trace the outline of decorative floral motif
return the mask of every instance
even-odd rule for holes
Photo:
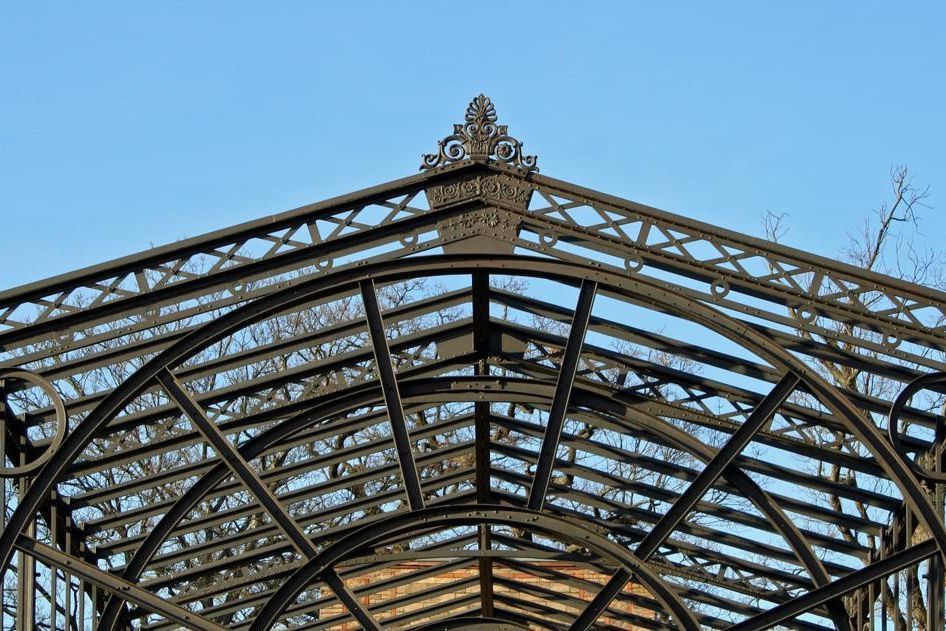
[[[478,235],[485,235],[511,242],[516,237],[521,220],[511,213],[495,208],[488,208],[473,212],[465,213],[438,223],[438,230],[442,238],[448,241]]]
[[[467,158],[479,161],[495,160],[522,169],[527,172],[538,171],[536,156],[527,156],[522,153],[522,142],[508,135],[507,125],[498,125],[495,107],[489,98],[480,93],[468,106],[463,124],[454,124],[454,133],[438,142],[438,153],[423,155],[421,170],[437,168]]]
[[[444,207],[478,198],[488,202],[502,202],[524,210],[528,205],[533,190],[523,183],[502,175],[490,175],[466,179],[433,186],[427,189],[427,197],[432,209],[436,210]]]

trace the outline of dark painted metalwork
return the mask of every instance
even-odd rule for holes
[[[349,406],[361,406],[381,396],[376,389],[364,393],[351,400],[341,400],[337,397],[328,397],[322,407],[314,409],[271,429],[246,446],[246,457],[252,457],[267,444],[276,442],[295,431],[303,424],[313,421],[324,414],[330,414]],[[173,526],[179,518],[168,519],[173,516],[186,514],[203,495],[226,475],[227,467],[221,463],[213,473],[200,480],[152,531],[146,542],[142,544],[130,567],[143,560],[141,556],[142,551],[151,550],[169,537]],[[771,501],[761,499],[750,492],[753,484],[740,470],[729,470],[725,475],[732,478],[749,497],[754,498],[760,509],[769,514],[776,525],[783,524],[782,529],[791,524],[777,510]],[[406,394],[412,398],[419,396],[430,396],[438,386],[448,397],[457,383],[455,379],[428,383],[411,379],[404,384],[411,387]],[[677,444],[708,460],[712,456],[700,444],[667,424],[660,429]],[[540,394],[530,382],[524,382],[513,392],[506,391],[508,395],[526,402],[536,394],[551,400],[553,384],[545,384],[546,391]],[[489,385],[493,380],[488,380],[478,389],[473,388],[475,381],[464,383],[461,392],[488,394],[492,392],[494,396],[502,396],[501,389]],[[598,408],[607,406],[579,391],[576,395],[581,405]],[[809,558],[809,572],[818,577],[820,565],[809,548],[806,555],[799,554],[800,558]],[[107,610],[103,618],[103,625],[108,616]]]
[[[893,444],[906,459],[917,476],[932,483],[946,483],[946,472],[941,471],[942,465],[935,461],[932,468],[924,468],[908,457],[908,450],[900,434],[900,422],[906,407],[913,396],[922,390],[946,384],[946,373],[940,372],[922,376],[912,381],[898,394],[891,407],[888,417],[888,437]],[[936,427],[938,444],[943,443],[943,426],[946,420],[941,418]]]
[[[742,451],[759,429],[767,423],[801,381],[795,374],[787,374],[753,411],[742,425],[716,454],[699,475],[667,512],[635,550],[635,554],[643,559],[648,559],[653,554],[693,508],[703,495],[707,492]]]
[[[399,394],[396,373],[391,359],[375,287],[373,281],[365,280],[360,283],[361,294],[365,310],[367,323],[375,360],[394,439],[399,464],[410,507],[414,509],[424,508],[424,499],[420,481],[413,455],[413,450]]]
[[[201,616],[171,603],[136,585],[123,580],[73,556],[39,542],[25,535],[21,535],[17,540],[16,546],[36,559],[57,568],[82,577],[100,587],[120,596],[126,601],[140,605],[165,617],[189,629],[196,629],[202,631],[224,631],[225,628],[205,619]]]
[[[322,578],[336,596],[345,606],[366,631],[380,631],[381,627],[378,622],[351,591],[336,571],[328,571],[322,574]]]
[[[775,627],[779,624],[788,621],[818,605],[864,587],[877,580],[885,578],[891,574],[942,552],[934,541],[928,540],[922,543],[910,547],[836,581],[781,605],[755,617],[731,627],[731,631],[764,631]]]
[[[0,558],[9,590],[0,591],[0,625],[77,629],[270,629],[275,623],[324,631],[352,621],[365,629],[682,628],[903,629],[944,624],[946,428],[937,405],[946,388],[946,294],[539,175],[535,161],[499,122],[492,102],[480,94],[419,175],[0,293],[0,477],[9,514],[0,515]],[[874,394],[836,386],[821,375],[826,362],[883,384]],[[580,285],[574,310],[544,288]],[[886,437],[876,422],[889,411]]]
[[[208,419],[198,404],[167,369],[156,374],[156,380],[195,425],[235,476],[243,483],[265,510],[273,517],[280,529],[304,557],[311,558],[317,551],[302,529],[289,514],[276,497],[247,462],[214,423]]]
[[[527,171],[537,171],[537,157],[522,154],[522,143],[509,135],[507,126],[497,124],[497,116],[495,108],[490,99],[481,93],[468,105],[464,123],[454,125],[454,133],[438,142],[438,154],[424,154],[421,167],[422,170],[437,168],[467,158],[477,161],[495,160]]]
[[[439,526],[448,527],[471,523],[494,523],[514,525],[577,542],[623,565],[637,577],[672,614],[681,629],[699,629],[699,624],[674,591],[633,555],[602,536],[582,528],[560,518],[554,518],[530,509],[475,504],[433,508],[408,514],[395,515],[384,521],[382,526],[371,526],[358,530],[328,547],[315,558],[303,565],[269,600],[251,626],[249,631],[260,631],[271,628],[279,614],[314,580],[321,579],[332,566],[353,553],[382,539],[412,532],[420,526],[427,528]]]
[[[597,288],[595,281],[586,281],[582,283],[577,304],[563,355],[556,387],[556,391],[549,414],[532,485],[529,490],[528,507],[534,510],[541,510],[545,502],[559,440],[567,412],[570,397],[579,363],[581,351]]]
[[[38,456],[25,463],[9,467],[4,462],[0,462],[0,478],[25,478],[37,470],[46,462],[59,447],[67,431],[68,420],[63,400],[52,384],[45,378],[31,371],[11,369],[0,370],[0,395],[13,389],[10,382],[17,381],[28,383],[41,389],[52,403],[55,416],[55,426],[52,440],[45,450]],[[12,423],[13,419],[4,414],[0,421],[0,433],[6,438],[9,433],[12,439],[16,432],[8,431],[7,423]]]
[[[489,310],[490,298],[489,275],[484,273],[475,273],[471,279],[473,326],[473,352],[482,358],[474,368],[476,375],[487,375],[489,371],[488,357],[490,344],[489,335]],[[474,405],[475,457],[477,501],[484,504],[491,503],[490,474],[491,411],[489,402],[477,401]],[[483,617],[491,617],[495,614],[493,563],[492,556],[483,556],[478,562],[481,610]],[[489,525],[479,525],[477,545],[481,552],[492,551],[492,533]]]
[[[622,568],[616,571],[591,601],[582,610],[569,628],[572,631],[582,631],[591,627],[597,619],[623,590],[632,577],[632,573]]]

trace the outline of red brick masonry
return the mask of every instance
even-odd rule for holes
[[[544,617],[560,612],[562,622],[575,618],[579,610],[576,602],[568,602],[568,597],[590,601],[608,578],[605,574],[568,563],[556,562],[532,562],[538,569],[567,574],[585,582],[581,585],[571,584],[506,567],[497,562],[494,566],[494,591],[498,601],[507,596],[539,606],[539,611],[520,608],[507,602],[498,602],[502,608],[523,611]],[[436,617],[441,618],[464,613],[479,614],[479,597],[468,603],[460,601],[464,596],[479,595],[478,569],[475,562],[467,567],[449,569],[394,588],[383,589],[361,597],[363,603],[372,608],[379,621],[390,620],[452,600],[459,601],[457,607],[449,612],[437,612]],[[346,580],[349,587],[357,592],[362,586],[378,583],[408,573],[429,569],[437,564],[433,562],[407,562]],[[397,599],[437,587],[444,587],[457,583],[456,589],[420,601],[398,606],[394,603]],[[637,607],[626,599],[616,599],[610,608],[622,613],[651,618],[653,614],[650,610]],[[320,619],[327,621],[346,612],[340,604],[321,609]],[[625,629],[638,629],[624,620],[603,616],[597,622]],[[542,596],[540,591],[533,592],[513,587],[514,582],[562,595],[561,599],[555,600]],[[413,626],[433,618],[423,616],[390,624],[392,628]],[[332,629],[342,631],[354,631],[361,628],[354,620],[333,625]],[[647,595],[646,591],[631,582],[624,590],[625,595]],[[382,611],[374,608],[386,602],[393,604]],[[550,608],[553,612],[540,613],[542,607]]]

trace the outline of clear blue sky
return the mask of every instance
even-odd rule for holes
[[[890,164],[905,163],[931,195],[922,230],[937,245],[946,230],[946,4],[856,3],[597,3],[579,11],[570,3],[501,3],[125,2],[3,2],[0,13],[0,285],[5,288],[413,173],[423,152],[431,150],[480,90],[494,98],[500,117],[539,159],[542,173],[758,235],[763,211],[791,212],[789,243],[831,256],[838,252],[850,227],[885,198]]]

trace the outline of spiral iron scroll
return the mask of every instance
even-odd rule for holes
[[[67,431],[67,416],[63,400],[52,384],[46,379],[31,371],[19,369],[0,370],[0,381],[13,379],[29,383],[41,389],[49,398],[55,412],[56,424],[56,431],[46,450],[37,458],[23,465],[8,467],[2,465],[4,461],[0,460],[0,478],[18,478],[27,476],[36,471],[49,460],[52,455],[59,447]]]
[[[495,107],[489,98],[481,94],[473,99],[467,109],[464,123],[454,125],[454,133],[438,141],[438,152],[424,155],[422,159],[421,170],[433,169],[468,158],[479,161],[494,160],[528,172],[538,171],[536,156],[523,154],[521,141],[508,135],[508,126],[497,124],[497,116]]]
[[[900,418],[907,404],[916,393],[935,385],[946,385],[946,372],[936,372],[919,377],[908,383],[893,402],[888,419],[888,434],[890,441],[919,478],[931,483],[941,483],[946,482],[946,471],[940,472],[923,467],[915,460],[909,457],[909,450],[903,443],[900,432]],[[936,436],[938,440],[946,434],[946,420],[941,415],[937,420]]]

